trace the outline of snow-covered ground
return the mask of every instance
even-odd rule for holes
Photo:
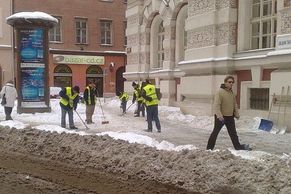
[[[180,135],[182,140],[183,138],[178,131],[168,130],[166,126],[172,126],[173,129],[177,126],[188,126],[188,135],[187,130],[183,131],[184,138],[185,137],[192,135],[191,129],[199,131],[204,131],[208,136],[213,128],[213,117],[205,116],[201,116],[183,115],[177,107],[159,106],[159,112],[162,128],[162,133],[147,133],[142,130],[147,128],[146,127],[145,119],[141,117],[139,118],[133,117],[133,112],[136,106],[131,106],[125,116],[120,116],[121,113],[119,107],[120,103],[117,98],[108,98],[106,99],[101,99],[98,101],[93,119],[95,123],[89,126],[88,124],[89,130],[87,130],[76,113],[74,115],[75,125],[80,129],[76,130],[71,130],[60,127],[60,122],[61,114],[59,103],[59,99],[51,99],[51,104],[52,112],[48,113],[22,114],[16,114],[16,107],[15,107],[12,114],[13,121],[3,121],[5,117],[3,108],[0,108],[0,125],[12,127],[18,129],[23,129],[29,126],[41,130],[62,133],[75,133],[83,136],[86,135],[108,135],[115,139],[120,139],[128,141],[130,143],[137,143],[142,144],[162,150],[175,151],[179,151],[185,149],[206,149],[200,145],[191,144],[191,141],[183,141],[183,145],[177,145],[177,143],[171,142],[171,140],[176,141],[175,137]],[[238,131],[238,132],[251,133],[262,135],[262,136],[268,132],[261,131],[257,129],[260,122],[260,118],[243,117],[236,122]],[[229,149],[234,156],[239,156],[246,159],[259,160],[264,156],[271,154],[267,152],[258,150],[250,151],[237,151],[230,147],[226,147],[223,149]],[[85,105],[80,103],[78,106],[77,110],[84,122],[85,119]],[[279,134],[273,134],[269,133],[267,135],[271,140],[273,136],[279,136]],[[285,153],[279,157],[289,158],[289,153]],[[101,122],[105,120],[110,122],[102,126]],[[99,102],[101,103],[104,113],[104,118],[102,112]],[[171,138],[168,138],[167,134],[171,133]],[[218,152],[221,150],[214,150],[214,152]],[[219,136],[217,141],[221,141]],[[128,106],[130,105],[130,100]]]

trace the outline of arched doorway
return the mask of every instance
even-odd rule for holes
[[[72,86],[72,72],[71,68],[68,65],[62,64],[58,65],[57,65],[54,70],[54,86],[57,87],[65,87]]]
[[[92,65],[88,67],[86,71],[86,86],[91,82],[92,82],[96,84],[96,88],[98,93],[98,97],[103,97],[103,84],[104,86],[103,79],[103,72],[102,68],[96,65]]]
[[[123,67],[118,68],[116,72],[116,93],[120,91],[122,91],[123,93],[124,89],[124,81],[126,80],[123,76],[124,71],[125,73],[125,66],[121,66]]]

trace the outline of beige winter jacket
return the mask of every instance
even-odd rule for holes
[[[239,115],[237,103],[235,97],[235,96],[232,91],[233,90],[227,90],[222,88],[221,87],[217,93],[216,93],[214,101],[214,114],[219,118],[223,117],[224,116],[230,116],[234,115],[237,118],[239,118]]]

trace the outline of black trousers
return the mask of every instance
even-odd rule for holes
[[[6,120],[12,120],[12,119],[11,115],[13,107],[4,107],[5,114],[6,116]]]
[[[153,106],[148,106],[146,107],[147,117],[148,129],[146,130],[152,131],[152,121],[155,121],[156,127],[158,131],[161,131],[161,127],[158,115],[158,105],[151,105]]]
[[[145,109],[144,105],[142,101],[138,101],[137,103],[138,103],[136,114],[138,116],[140,116],[140,112],[142,112],[142,115],[144,118],[145,114]]]
[[[214,149],[217,137],[223,126],[226,125],[227,130],[232,142],[235,149],[238,150],[242,148],[238,138],[236,129],[235,125],[234,116],[224,116],[224,120],[223,122],[218,119],[216,115],[214,117],[215,121],[214,124],[214,128],[209,138],[207,146],[207,149]]]

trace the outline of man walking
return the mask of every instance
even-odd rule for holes
[[[90,82],[88,86],[86,88],[84,92],[84,99],[86,106],[86,120],[87,124],[91,124],[95,122],[92,121],[92,117],[93,115],[95,110],[96,100],[97,93],[95,84],[92,82]]]
[[[66,128],[66,113],[68,113],[69,119],[69,125],[70,129],[77,129],[79,128],[75,127],[73,117],[73,109],[76,110],[77,106],[78,101],[79,103],[79,94],[80,90],[79,86],[74,86],[73,88],[71,87],[66,87],[62,89],[59,93],[59,94],[61,98],[60,102],[61,110],[61,127]]]
[[[213,150],[215,146],[216,140],[219,133],[223,126],[226,125],[227,130],[232,142],[235,149],[238,150],[251,150],[251,148],[246,144],[240,144],[237,133],[235,125],[234,117],[239,120],[239,115],[237,103],[235,97],[234,93],[233,95],[232,87],[234,83],[234,77],[232,76],[227,76],[224,80],[224,84],[221,84],[221,86],[218,92],[216,93],[214,101],[214,117],[215,121],[214,122],[214,128],[210,136],[208,141],[207,148]]]
[[[152,121],[155,121],[156,127],[158,132],[160,133],[161,131],[161,127],[158,115],[158,105],[159,101],[158,97],[159,95],[159,91],[154,85],[149,82],[149,80],[146,80],[146,82],[144,82],[144,86],[141,92],[141,96],[145,99],[146,109],[147,115],[147,119],[148,127],[146,131],[148,132],[152,132]]]

